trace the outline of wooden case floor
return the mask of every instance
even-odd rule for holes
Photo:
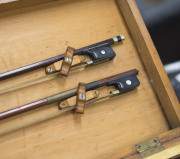
[[[77,86],[78,82],[89,82],[136,68],[140,71],[138,77],[141,83],[138,89],[123,95],[115,97],[107,101],[92,105],[86,108],[84,115],[79,115],[69,112],[49,120],[7,134],[0,137],[0,159],[41,158],[45,159],[54,158],[61,158],[66,159],[73,158],[104,158],[115,151],[128,146],[133,145],[168,130],[168,124],[161,109],[160,105],[137,51],[122,15],[115,0],[93,0],[89,1],[81,0],[61,0],[59,1],[12,11],[5,12],[0,14],[0,64],[1,62],[0,72],[4,72],[13,69],[45,59],[65,52],[67,46],[78,48],[122,34],[127,38],[122,44],[118,44],[112,47],[118,56],[112,61],[88,68],[84,71],[71,73],[67,78],[60,78],[41,83],[6,93],[0,95],[1,106],[0,111],[2,111],[22,105]],[[37,116],[57,110],[57,104],[53,104],[0,122],[0,128],[5,127],[18,122],[22,122]],[[44,73],[42,69],[23,76],[1,82],[0,87],[36,77],[42,76]]]

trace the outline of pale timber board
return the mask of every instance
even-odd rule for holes
[[[148,157],[145,158],[150,159],[165,159],[173,157],[179,155],[180,151],[179,147],[180,145],[180,127],[174,129],[158,135],[156,136],[161,144],[164,148],[164,150],[158,153],[152,155]],[[117,158],[126,159],[140,159],[142,158],[138,152],[136,151],[135,146],[134,147],[133,145],[126,148],[117,150],[113,152],[111,153],[113,154],[104,157],[104,159],[110,159],[108,158],[115,159],[119,159]]]
[[[147,159],[178,159],[180,154],[180,144],[178,145],[177,145],[168,149],[165,150],[153,155],[146,158]]]
[[[32,6],[39,5],[43,3],[53,2],[54,1],[58,1],[56,0],[0,0],[0,12],[5,12],[7,11],[14,10],[18,9]]]
[[[119,6],[124,16],[133,38],[136,45],[141,58],[144,64],[148,74],[149,75],[155,90],[162,105],[163,109],[164,110],[170,124],[171,128],[174,128],[180,126],[180,104],[177,98],[169,80],[161,61],[159,57],[156,49],[146,28],[139,11],[134,0],[118,0]]]
[[[166,118],[161,109],[161,106],[150,82],[126,24],[120,11],[116,1],[102,0],[96,0],[86,1],[79,0],[75,1],[71,0],[61,0],[59,1],[7,12],[1,13],[0,18],[1,27],[0,34],[1,39],[0,44],[0,61],[1,65],[0,72],[4,72],[13,69],[63,53],[68,45],[78,48],[122,34],[124,34],[126,39],[123,44],[112,46],[117,55],[113,61],[89,68],[84,71],[71,73],[68,78],[60,78],[7,93],[0,96],[1,105],[0,111],[2,111],[28,103],[65,90],[76,87],[79,81],[85,82],[89,82],[136,68],[140,71],[138,77],[141,83],[140,87],[134,91],[111,99],[107,101],[89,106],[85,111],[85,115],[78,115],[70,112],[63,115],[41,123],[7,134],[0,137],[0,158],[34,158],[54,158],[101,158],[107,156],[116,150],[132,145],[159,134],[168,130],[169,128]],[[43,108],[23,114],[8,120],[1,122],[0,128],[10,125],[14,123],[21,122],[34,117],[57,110],[57,103]],[[1,82],[0,87],[36,77],[40,76],[45,73],[41,70],[23,76]]]

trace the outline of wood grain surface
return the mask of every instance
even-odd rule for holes
[[[145,158],[150,159],[168,159],[171,157],[173,157],[179,155],[180,151],[179,146],[180,148],[180,127],[174,129],[158,135],[156,136],[161,144],[164,148],[164,150],[159,152],[159,153],[151,155],[151,156]],[[129,146],[129,147],[112,152],[112,154],[104,157],[104,159],[110,159],[108,158],[115,159],[119,158],[124,159],[141,159],[141,157],[140,155],[135,148],[135,146]],[[178,159],[177,157],[176,159]]]
[[[154,88],[162,105],[162,107],[167,117],[170,124],[171,128],[174,128],[180,126],[180,104],[178,100],[172,87],[168,77],[163,66],[156,49],[147,30],[138,10],[136,6],[136,5],[135,1],[129,0],[119,0],[119,5],[128,25],[135,43],[137,47],[138,51],[147,71],[148,74],[152,82]]]
[[[118,150],[145,140],[168,130],[169,126],[158,99],[148,77],[145,69],[124,19],[116,1],[112,0],[93,0],[89,1],[81,0],[61,0],[53,2],[39,5],[0,13],[0,28],[0,64],[1,62],[0,72],[4,72],[13,69],[64,53],[68,46],[78,48],[113,37],[123,33],[126,39],[122,44],[118,44],[112,47],[117,55],[113,61],[108,62],[88,68],[82,71],[70,72],[68,77],[58,78],[26,87],[6,93],[0,95],[1,106],[0,111],[4,111],[66,90],[77,87],[78,82],[89,82],[93,81],[136,68],[140,71],[138,77],[141,83],[137,90],[113,98],[107,101],[91,105],[85,109],[85,114],[82,115],[71,112],[37,124],[0,136],[0,158],[12,159],[29,158],[37,159],[61,158],[65,159],[74,158],[81,158],[85,159],[94,158],[103,158]],[[57,110],[57,104],[53,104],[45,107],[26,113],[17,116],[0,122],[0,129],[16,123],[25,121],[41,115],[49,113]],[[4,81],[0,82],[0,88],[12,84],[44,75],[44,70],[38,70],[25,75]],[[103,91],[99,88],[98,91]]]
[[[0,12],[4,12],[12,10],[14,10],[27,7],[37,5],[44,3],[52,2],[53,1],[58,1],[56,0],[0,0]]]

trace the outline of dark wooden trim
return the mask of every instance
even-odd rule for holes
[[[20,114],[21,113],[38,108],[46,105],[61,101],[65,99],[69,98],[76,95],[77,93],[77,88],[74,88],[51,96],[34,102],[18,107],[0,113],[0,120],[2,120],[9,117]],[[86,91],[92,90],[106,85],[108,84],[108,82],[124,77],[134,74],[137,74],[138,72],[139,71],[135,69],[133,70],[132,70],[125,72],[112,76],[102,79],[98,81],[92,82],[88,84],[87,83]]]
[[[64,54],[62,54],[57,56],[56,56],[48,59],[28,65],[6,72],[0,74],[0,80],[4,80],[8,78],[15,77],[15,76],[30,72],[30,71],[34,71],[34,70],[49,66],[50,65],[58,61],[63,60],[64,56]],[[114,44],[114,40],[112,38],[99,42],[93,44],[76,50],[74,54],[75,55],[81,55],[83,52],[84,51],[88,49],[99,45],[106,44],[110,44],[110,45]],[[119,43],[121,40],[123,39],[119,39]]]
[[[10,109],[12,110],[5,111],[0,113],[0,120],[2,120],[15,115],[31,110],[33,110],[33,109],[41,107],[48,104],[48,100],[46,99],[42,99],[37,101],[21,106],[16,108]]]

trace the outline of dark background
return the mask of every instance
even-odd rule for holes
[[[172,85],[180,102],[180,47],[180,0],[136,0],[136,2],[147,27],[154,43],[161,59],[164,65],[171,82]]]

